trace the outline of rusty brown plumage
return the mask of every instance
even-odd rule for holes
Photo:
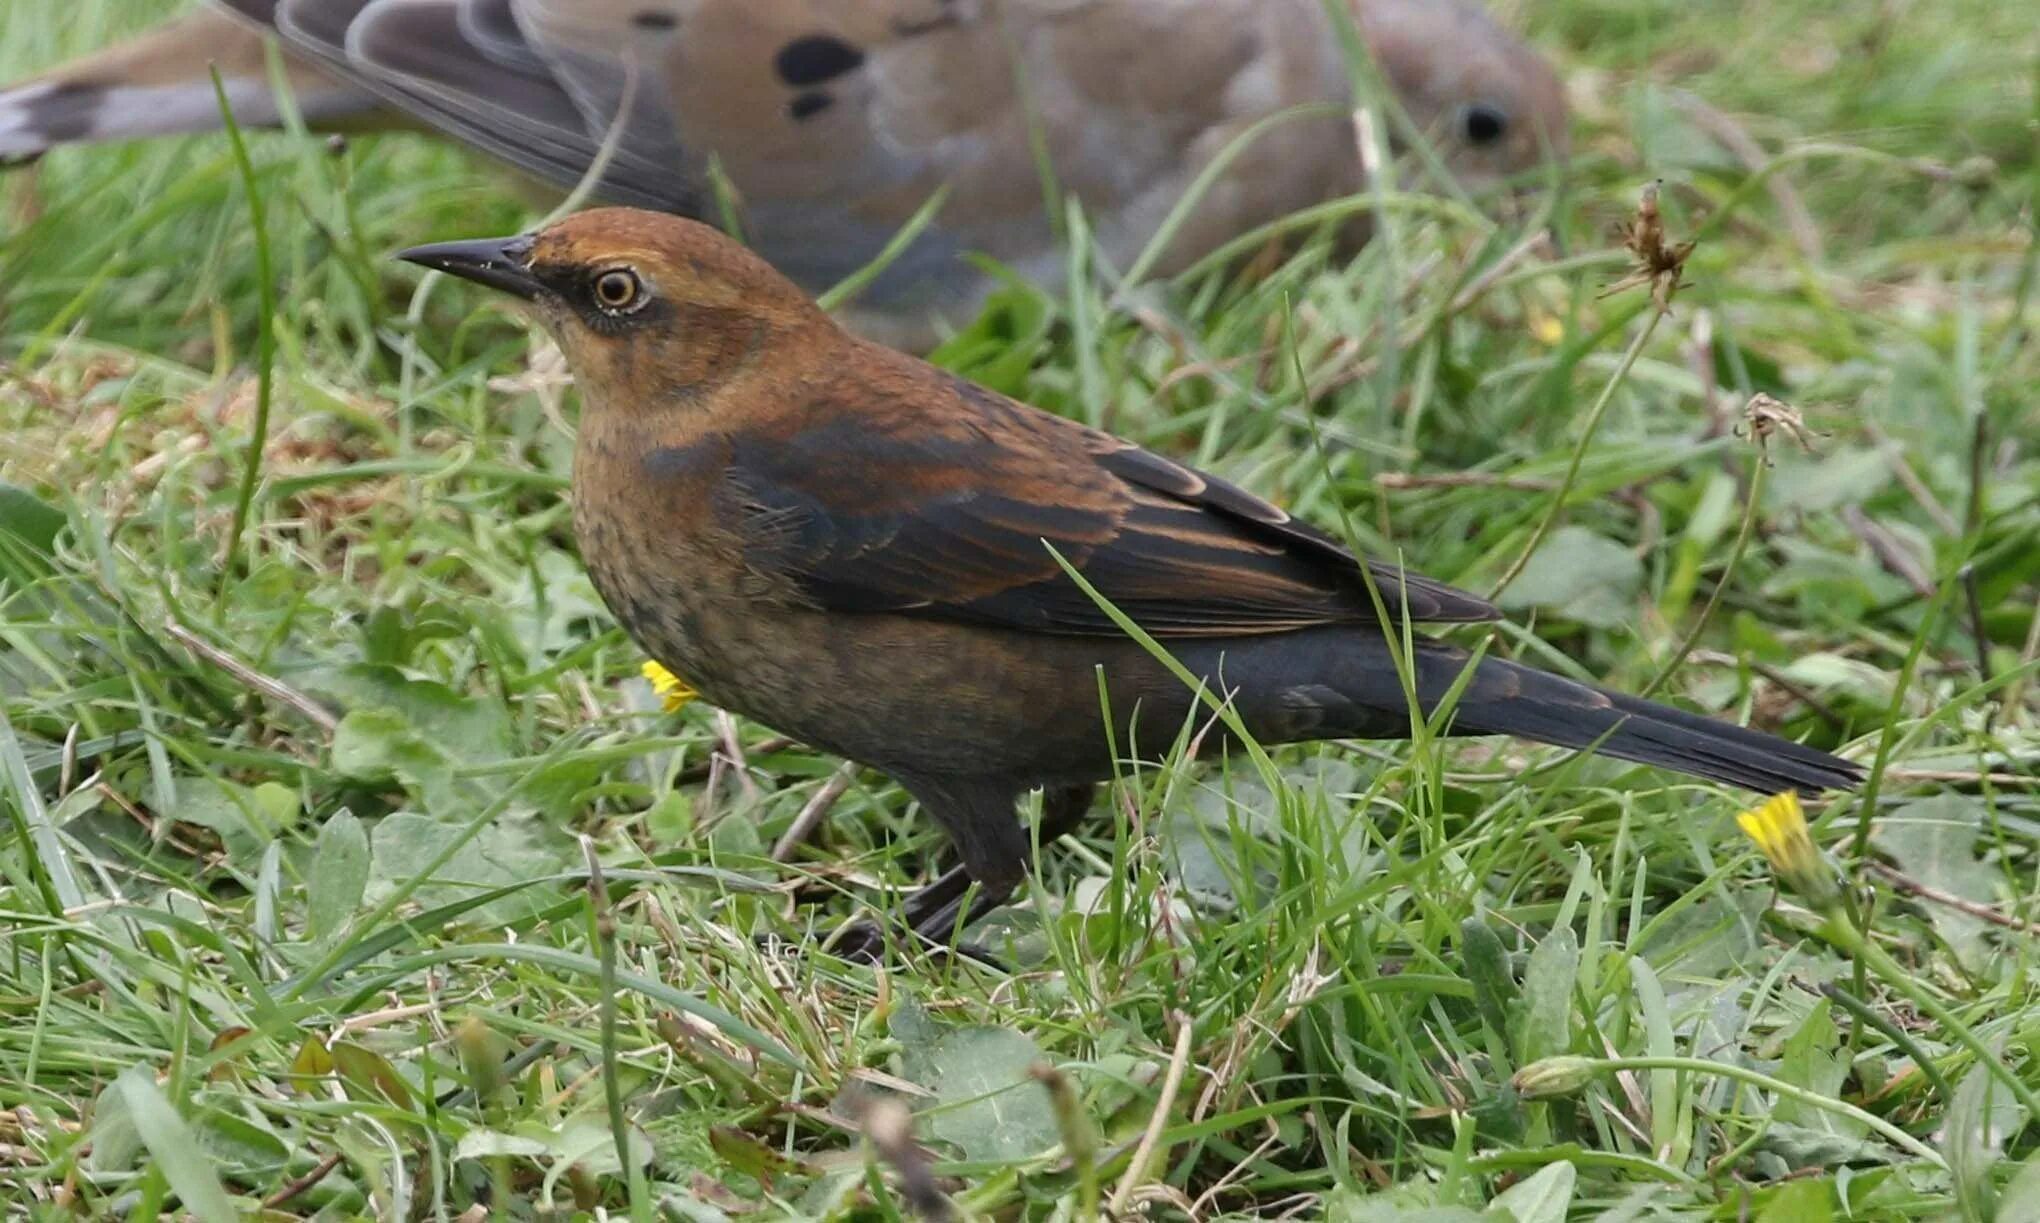
[[[576,529],[593,579],[608,605],[643,648],[720,705],[898,778],[955,839],[967,872],[915,898],[915,928],[939,937],[955,922],[966,878],[994,903],[1019,881],[1028,844],[1012,813],[1016,795],[1045,786],[1054,834],[1082,815],[1090,786],[1113,773],[1094,675],[1104,669],[1121,749],[1149,755],[1171,743],[1199,708],[1195,694],[1126,634],[1059,566],[1050,547],[1231,705],[1260,742],[1406,736],[1412,718],[1365,575],[1371,574],[1399,638],[1402,622],[1478,621],[1498,614],[1477,596],[1349,554],[1335,539],[1233,485],[847,334],[760,259],[708,228],[669,216],[606,209],[574,216],[533,237],[421,247],[405,256],[526,298],[559,339],[584,393],[574,483]],[[1852,785],[1855,765],[1775,737],[1629,697],[1419,637],[1410,663],[1420,703],[1432,709],[1473,664],[1454,710],[1454,733],[1505,733],[1653,764],[1765,792]]]

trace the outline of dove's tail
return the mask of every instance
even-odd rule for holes
[[[214,130],[224,127],[209,68],[216,64],[237,123],[250,127],[275,126],[282,120],[279,102],[268,72],[265,35],[257,28],[225,13],[201,8],[134,39],[0,90],[0,164],[32,160],[55,146]],[[376,100],[364,91],[339,83],[303,61],[285,56],[284,75],[298,109],[308,122],[330,125],[376,110]]]

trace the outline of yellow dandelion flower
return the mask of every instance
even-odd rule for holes
[[[1530,317],[1529,328],[1534,339],[1548,347],[1555,347],[1565,339],[1565,323],[1555,315],[1537,312]]]
[[[1765,857],[1779,880],[1815,909],[1823,912],[1838,902],[1841,896],[1835,875],[1811,837],[1797,792],[1788,792],[1772,797],[1762,804],[1737,816],[1738,825]]]
[[[642,674],[660,698],[664,709],[669,713],[677,711],[698,697],[698,691],[658,662],[648,661],[642,665]]]

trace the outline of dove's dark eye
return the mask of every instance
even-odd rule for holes
[[[634,272],[624,267],[599,272],[592,282],[592,292],[595,303],[603,310],[612,314],[628,313],[642,305],[646,297],[642,281]]]
[[[1507,115],[1497,107],[1485,104],[1475,104],[1466,109],[1462,117],[1462,126],[1465,137],[1472,145],[1483,146],[1491,144],[1503,138],[1508,133],[1509,121]]]

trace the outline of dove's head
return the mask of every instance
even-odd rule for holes
[[[1525,174],[1546,161],[1562,160],[1567,151],[1567,109],[1562,86],[1548,61],[1481,10],[1463,0],[1355,0],[1354,10],[1373,55],[1412,120],[1437,149],[1456,180],[1472,190]]]
[[[756,357],[772,339],[827,318],[804,292],[743,246],[710,227],[675,215],[624,208],[602,208],[575,214],[532,234],[426,245],[401,252],[399,258],[507,292],[531,304],[558,341],[590,404],[668,402],[698,392]]]

